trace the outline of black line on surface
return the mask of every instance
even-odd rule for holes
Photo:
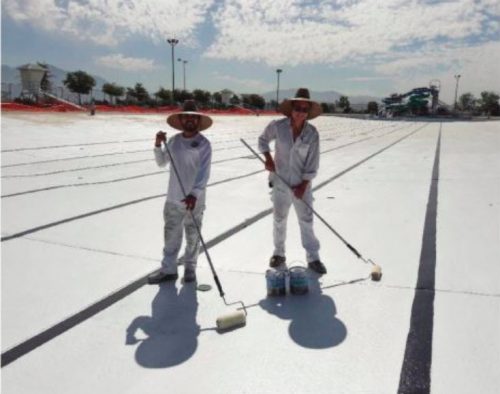
[[[441,140],[441,124],[436,149],[426,213],[417,283],[411,312],[410,327],[407,338],[403,363],[401,371],[398,392],[400,394],[421,394],[430,393],[431,379],[432,350],[434,307],[435,287],[436,251],[436,232],[438,201],[439,164]]]

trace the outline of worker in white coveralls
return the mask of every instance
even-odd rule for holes
[[[319,256],[320,244],[314,233],[313,224],[313,212],[301,200],[305,201],[309,206],[313,206],[313,200],[311,182],[316,175],[319,167],[319,135],[317,129],[307,121],[320,115],[322,111],[320,105],[316,102],[311,100],[308,89],[299,88],[294,98],[282,101],[278,111],[284,114],[286,118],[272,121],[260,136],[258,140],[259,151],[265,155],[265,168],[271,172],[272,186],[273,216],[274,220],[273,229],[274,251],[269,263],[270,267],[276,268],[285,265],[286,260],[285,253],[286,229],[290,206],[293,204],[299,221],[302,244],[305,250],[309,269],[324,275],[327,271]],[[274,160],[271,154],[270,143],[275,139],[275,147]],[[288,184],[284,184],[280,177]],[[275,172],[278,176],[272,176]]]
[[[167,196],[163,211],[164,219],[164,240],[163,257],[160,270],[148,277],[148,283],[154,284],[166,281],[175,281],[178,277],[178,256],[182,243],[184,230],[186,235],[186,244],[184,256],[184,282],[192,282],[196,280],[196,267],[200,242],[194,221],[201,227],[205,203],[206,188],[210,173],[211,161],[211,145],[208,139],[199,132],[209,128],[212,124],[211,118],[198,112],[194,101],[189,100],[184,103],[182,111],[170,115],[167,119],[167,123],[172,127],[183,132],[173,135],[166,144],[166,133],[159,131],[156,135],[154,153],[157,165],[164,168],[170,161],[169,151],[179,175],[178,180],[172,164],[171,165]],[[162,143],[168,145],[168,152],[166,146],[162,147]]]

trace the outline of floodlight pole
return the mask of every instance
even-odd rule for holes
[[[458,96],[458,90],[459,80],[461,76],[462,75],[458,74],[453,77],[456,79],[455,100],[454,106],[456,111],[458,108],[458,104],[457,100]]]
[[[279,97],[280,79],[280,75],[283,70],[282,69],[278,69],[276,70],[277,76],[277,83],[276,100],[276,108],[278,108],[279,104]]]
[[[174,38],[169,38],[171,39],[167,39],[167,41],[171,46],[171,53],[172,73],[172,98],[173,102],[175,100],[174,96],[175,88],[175,72],[174,53],[174,48],[177,43],[178,45],[179,40]]]
[[[183,68],[183,90],[186,90],[186,71],[185,67],[188,62],[189,61],[179,58],[178,57],[178,61],[181,62],[182,62]]]

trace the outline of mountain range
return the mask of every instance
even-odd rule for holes
[[[319,102],[334,103],[339,100],[341,96],[348,96],[350,104],[354,105],[365,104],[371,101],[381,102],[381,98],[372,96],[363,95],[353,96],[343,93],[338,92],[333,90],[329,91],[318,91],[310,90],[311,99]],[[279,91],[279,96],[280,101],[285,98],[291,98],[295,96],[297,89],[287,89]],[[276,91],[271,92],[267,92],[262,95],[266,101],[276,100]]]

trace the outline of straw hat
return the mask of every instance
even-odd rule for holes
[[[198,112],[195,102],[192,100],[186,100],[183,105],[182,111],[174,113],[168,116],[167,123],[172,127],[179,130],[183,130],[182,125],[180,121],[180,115],[196,115],[200,117],[200,121],[199,132],[208,129],[212,124],[212,119],[208,116]]]
[[[307,119],[314,119],[322,113],[322,109],[320,105],[316,102],[310,99],[309,89],[305,88],[299,88],[296,93],[295,97],[291,99],[285,99],[279,106],[278,111],[290,118],[293,107],[293,102],[305,102],[310,103],[311,108],[310,108]]]

